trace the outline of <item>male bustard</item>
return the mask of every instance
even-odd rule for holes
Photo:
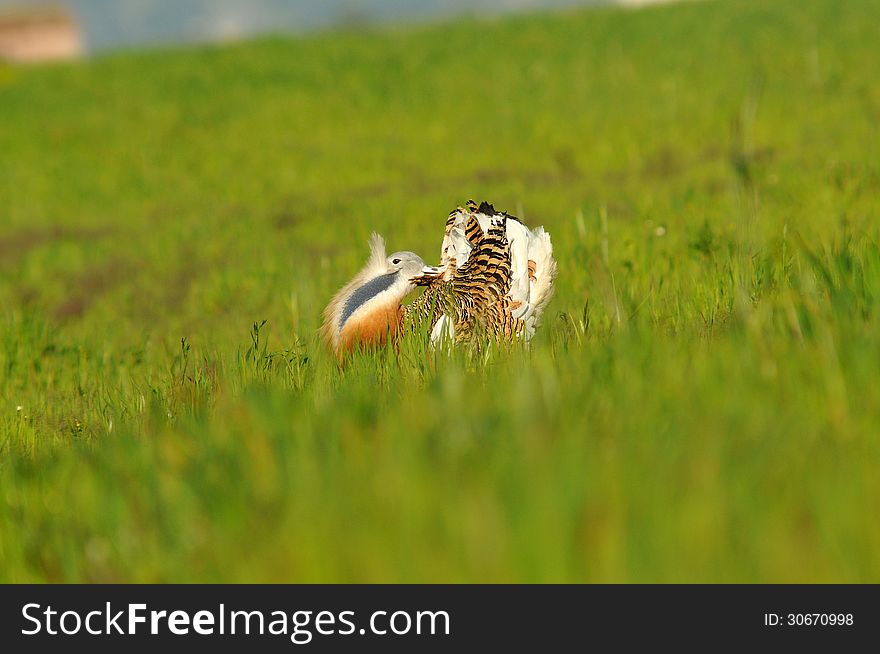
[[[425,330],[434,344],[447,339],[453,343],[481,335],[509,340],[519,336],[528,341],[533,335],[543,312],[552,295],[556,269],[550,238],[542,227],[531,230],[514,217],[504,212],[497,212],[491,204],[470,202],[449,214],[441,249],[441,261],[438,267],[428,266],[413,252],[398,252],[386,257],[382,238],[374,234],[371,240],[371,258],[364,268],[336,294],[324,311],[323,339],[340,358],[356,346],[377,346],[406,329]],[[409,305],[401,306],[402,300],[418,286],[426,287],[425,292]]]

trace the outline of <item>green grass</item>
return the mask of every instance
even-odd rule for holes
[[[880,222],[880,82],[876,70],[880,2],[721,0],[634,11],[604,9],[427,27],[262,40],[230,46],[109,55],[77,65],[0,69],[0,581],[351,581],[880,582]],[[358,357],[342,372],[316,339],[321,308],[334,291],[361,266],[371,230],[385,234],[391,247],[437,257],[446,212],[472,196],[550,229],[559,263],[557,294],[532,349],[434,356],[415,338],[394,351]]]

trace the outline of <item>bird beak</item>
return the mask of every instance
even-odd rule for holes
[[[415,277],[411,278],[410,282],[418,286],[429,286],[435,281],[441,272],[441,267],[428,266],[426,265],[421,269],[421,274]]]

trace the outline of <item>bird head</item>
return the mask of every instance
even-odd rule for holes
[[[415,278],[421,275],[436,273],[438,268],[427,266],[421,257],[414,253],[409,251],[400,251],[392,254],[386,258],[386,274],[397,275],[397,283],[403,284],[405,282],[407,286],[407,292],[411,291],[416,287]]]

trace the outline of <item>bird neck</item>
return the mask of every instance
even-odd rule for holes
[[[392,297],[367,311],[354,315],[345,324],[340,335],[340,352],[346,352],[357,347],[368,348],[384,345],[389,338],[393,338],[397,335],[402,315],[401,297]]]

